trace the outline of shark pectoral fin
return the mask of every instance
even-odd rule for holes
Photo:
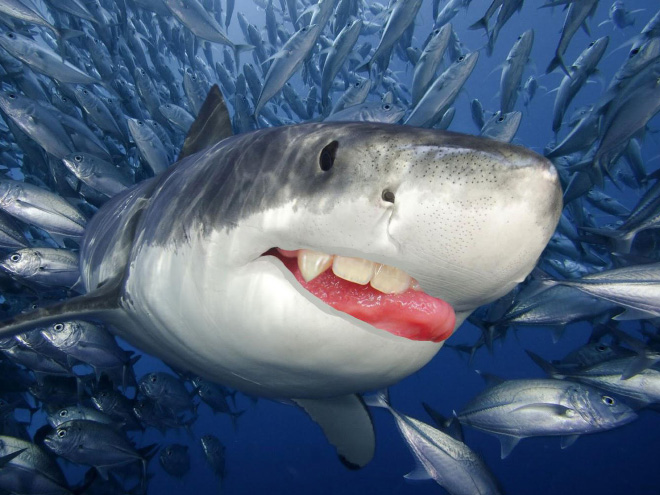
[[[294,399],[293,401],[307,412],[314,421],[320,425],[327,439],[336,449],[341,461],[350,469],[357,469],[365,466],[373,457],[375,449],[375,435],[370,414],[366,405],[358,395],[347,395],[326,399]]]
[[[13,317],[0,322],[0,337],[9,337],[27,330],[48,325],[52,323],[78,318],[84,319],[89,318],[100,318],[113,312],[120,311],[119,300],[123,277],[118,278],[108,281],[96,289],[84,295],[40,308],[28,313],[17,314]]]
[[[504,459],[509,456],[512,451],[522,438],[520,437],[508,435],[498,435],[501,445],[501,459]]]
[[[202,150],[233,135],[231,122],[226,104],[218,85],[216,84],[210,89],[197,117],[191,126],[186,137],[181,151],[178,157],[178,161]]]

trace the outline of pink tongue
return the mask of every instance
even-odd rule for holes
[[[308,283],[304,280],[298,267],[296,258],[284,257],[274,249],[265,254],[278,257],[293,274],[302,286],[325,303],[342,312],[346,313],[379,329],[413,340],[440,342],[446,339],[452,334],[455,323],[455,314],[452,307],[444,301],[433,297],[421,291],[410,289],[401,294],[385,294],[374,289],[369,285],[360,285],[339,278],[329,269]]]

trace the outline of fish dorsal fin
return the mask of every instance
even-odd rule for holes
[[[501,384],[505,382],[506,380],[496,375],[480,371],[482,370],[474,370],[486,383],[487,387],[493,387]]]
[[[47,306],[39,308],[31,312],[19,314],[0,323],[0,337],[9,337],[33,328],[42,327],[56,322],[74,319],[102,318],[109,313],[120,310],[119,300],[124,276],[119,276],[106,282],[97,288],[84,295],[80,296]]]
[[[357,469],[365,466],[373,457],[375,450],[375,435],[370,414],[363,400],[357,395],[353,394],[325,399],[294,399],[293,401],[305,410],[315,422],[319,424],[329,442],[336,447],[340,460],[350,469]]]
[[[217,84],[215,84],[209,91],[196,119],[191,126],[186,137],[180,154],[178,160],[198,152],[224,139],[233,135],[233,132],[228,110],[225,101]]]

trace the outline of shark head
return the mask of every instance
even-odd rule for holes
[[[554,230],[561,211],[561,194],[557,173],[549,161],[523,148],[475,137],[411,127],[368,123],[318,123],[267,129],[232,137],[187,158],[158,178],[136,228],[121,303],[131,322],[117,325],[119,333],[133,343],[172,364],[253,394],[269,397],[307,398],[330,397],[388,386],[417,370],[432,358],[445,340],[474,309],[507,293],[531,271]],[[87,287],[95,287],[100,281],[87,277]]]

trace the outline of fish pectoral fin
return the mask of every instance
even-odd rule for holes
[[[233,135],[232,125],[224,98],[217,84],[210,89],[197,117],[191,126],[186,137],[181,151],[178,157],[178,160],[198,152]]]
[[[531,403],[519,407],[512,410],[512,412],[533,412],[548,413],[553,414],[558,416],[562,416],[566,415],[567,411],[573,411],[573,409],[559,404],[551,403]]]
[[[509,456],[512,451],[522,438],[523,437],[519,437],[510,435],[497,435],[500,441],[501,445],[501,459],[504,459]]]
[[[570,435],[562,436],[561,438],[561,442],[560,444],[562,449],[565,449],[569,447],[575,443],[580,436],[579,434],[574,434],[576,435]]]
[[[350,469],[356,469],[364,467],[373,457],[375,449],[375,435],[372,420],[366,404],[358,395],[353,394],[326,399],[292,399],[295,403],[305,410],[310,416],[322,429],[329,442],[336,448],[341,462]]]

